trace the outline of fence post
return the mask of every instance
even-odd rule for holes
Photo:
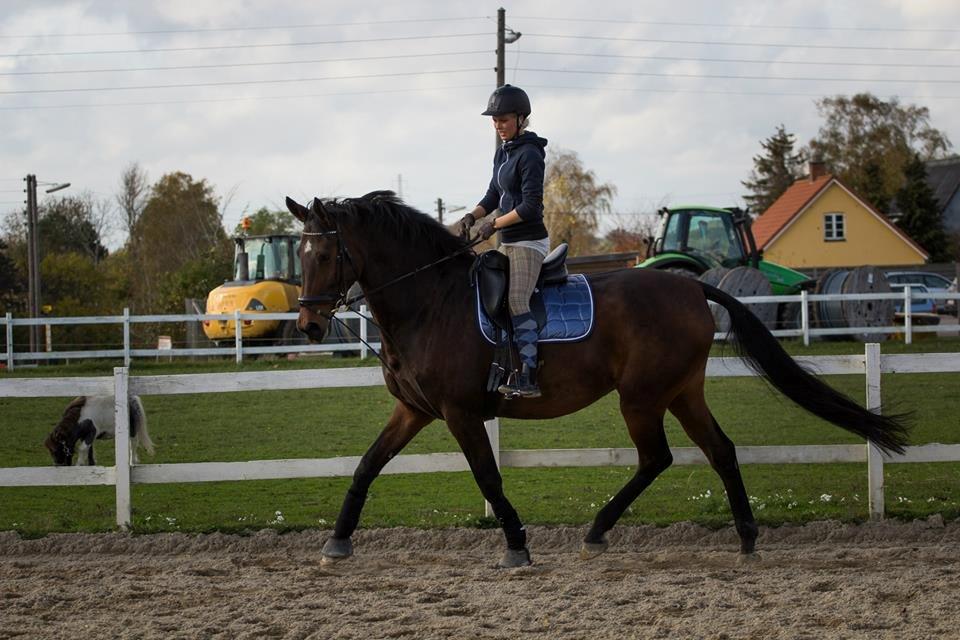
[[[495,417],[491,420],[485,421],[484,425],[494,456],[496,465],[499,470],[500,466],[500,444],[499,419]],[[493,518],[494,514],[491,504],[485,501],[485,516]]]
[[[366,359],[368,352],[367,344],[368,340],[367,305],[360,305],[360,332],[361,342],[360,355],[361,359]]]
[[[801,324],[804,346],[809,346],[810,342],[810,337],[809,330],[810,326],[809,319],[809,311],[808,294],[807,290],[801,290]]]
[[[124,360],[124,367],[129,367],[131,363],[131,356],[130,352],[131,348],[130,331],[130,315],[129,308],[125,307],[123,315],[123,338]]]
[[[114,367],[115,459],[116,517],[117,525],[124,529],[130,528],[131,520],[130,443],[129,422],[128,380],[129,370],[125,367]]]
[[[239,310],[234,310],[235,332],[235,341],[236,363],[242,363],[242,332],[240,314]]]
[[[14,370],[14,357],[13,334],[12,314],[8,311],[5,315],[6,321],[6,342],[7,350],[6,359],[8,372]]]
[[[867,447],[869,511],[871,519],[882,519],[884,515],[884,481],[883,458],[881,450],[872,443],[868,442]],[[881,413],[881,368],[880,345],[876,343],[869,343],[865,346],[866,392],[866,408],[875,413]]]
[[[908,284],[904,286],[904,338],[905,344],[912,344],[912,303],[911,286]]]

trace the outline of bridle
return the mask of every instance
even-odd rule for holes
[[[302,235],[312,237],[335,236],[337,244],[337,255],[335,261],[337,291],[333,293],[329,291],[310,296],[298,296],[299,305],[307,308],[323,304],[333,303],[336,308],[348,305],[351,301],[346,301],[347,290],[344,271],[344,261],[349,262],[352,269],[354,264],[350,255],[342,241],[339,229],[319,232],[302,231]]]

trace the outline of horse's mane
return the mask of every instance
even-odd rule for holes
[[[65,409],[59,422],[54,428],[51,434],[52,437],[65,440],[69,435],[71,430],[78,424],[82,408],[85,406],[87,398],[83,395],[74,399]]]
[[[406,204],[391,191],[374,191],[361,197],[324,201],[324,208],[328,210],[339,220],[352,227],[362,227],[366,237],[381,237],[399,240],[408,250],[429,257],[443,257],[462,249],[467,243],[454,235],[436,220]]]

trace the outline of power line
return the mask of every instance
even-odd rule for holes
[[[895,79],[807,77],[760,75],[714,74],[659,72],[641,72],[619,71],[525,68],[518,68],[523,71],[546,73],[565,73],[591,75],[604,75],[672,78],[705,79],[746,80],[803,81],[826,82],[867,82],[909,84],[960,84],[960,79]]]
[[[651,26],[669,26],[723,28],[792,30],[801,31],[846,31],[861,32],[942,33],[957,33],[959,28],[914,28],[892,27],[871,27],[867,26],[853,27],[812,26],[792,25],[768,25],[667,21],[646,21],[588,18],[575,18],[536,16],[511,16],[511,20],[526,20],[615,24],[619,25],[628,24]]]
[[[960,68],[960,64],[923,63],[925,64],[904,63],[872,62],[802,61],[767,59],[721,58],[644,55],[611,54],[597,53],[534,51],[524,50],[523,54],[562,56],[607,58],[614,59],[630,59],[677,62],[699,62],[749,64],[772,64],[816,66],[903,68]]]
[[[489,50],[479,50],[477,51],[441,52],[414,54],[396,54],[392,55],[334,58],[237,63],[206,64],[166,66],[91,69],[75,70],[30,71],[14,72],[0,72],[0,76],[57,75],[63,75],[93,73],[135,72],[226,68],[243,68],[250,67],[324,63],[402,59],[426,57],[434,57],[485,54],[489,54]]]
[[[732,91],[693,89],[659,88],[572,86],[534,84],[524,82],[524,87],[554,90],[567,90],[581,92],[602,92],[606,91],[630,93],[655,93],[678,94],[747,96],[822,98],[824,93],[769,91],[756,91],[736,90]],[[894,98],[912,100],[960,100],[960,96],[914,95],[898,94],[878,97]]]
[[[287,30],[300,30],[304,29],[395,24],[449,22],[483,20],[485,16],[466,17],[405,19],[373,21],[333,23],[298,24],[288,25],[225,27],[145,30],[120,32],[55,33],[22,35],[0,35],[1,39],[17,39],[63,37],[93,37],[195,33],[245,32],[254,31]]]
[[[878,51],[907,52],[960,52],[960,49],[952,48],[906,47],[872,46],[838,45],[742,42],[735,42],[649,38],[616,37],[608,36],[595,36],[576,34],[555,34],[529,33],[523,34],[529,37],[610,41],[637,42],[668,44],[682,44],[716,46],[759,47],[801,49],[845,50]]]
[[[212,45],[188,47],[170,47],[139,49],[74,51],[58,52],[8,53],[0,53],[0,58],[44,57],[84,55],[119,54],[137,54],[142,53],[204,51],[273,48],[343,44],[440,39],[473,37],[478,36],[490,37],[489,33],[479,33],[449,34],[409,36],[400,36],[375,38],[276,43],[242,44],[230,45]]]
[[[0,111],[39,110],[100,107],[149,106],[159,106],[183,104],[220,103],[230,102],[272,100],[291,100],[322,97],[330,97],[360,95],[372,95],[402,93],[427,93],[428,91],[482,88],[487,88],[489,84],[451,85],[432,87],[423,87],[407,89],[386,89],[363,91],[330,92],[288,95],[252,96],[245,96],[221,98],[195,99],[109,103],[85,103],[54,105],[40,105],[5,107],[0,107]]]
[[[0,95],[14,95],[114,91],[143,90],[183,88],[276,84],[308,82],[382,78],[478,72],[488,72],[488,68],[481,68],[402,72],[371,74],[361,74],[342,76],[327,76],[303,78],[235,81],[149,85],[139,85],[108,87],[82,87],[55,89],[10,90],[6,91],[0,91]]]

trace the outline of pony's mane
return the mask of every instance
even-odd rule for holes
[[[350,198],[323,201],[324,208],[348,226],[362,228],[365,235],[395,238],[411,250],[441,257],[451,254],[463,248],[467,243],[454,235],[436,220],[406,204],[391,191],[375,191],[358,198]]]

